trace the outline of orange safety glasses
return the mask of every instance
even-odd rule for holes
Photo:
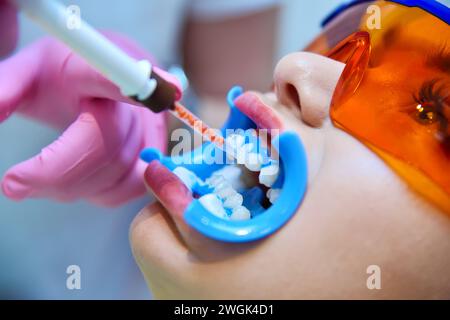
[[[335,90],[330,109],[330,115],[334,124],[360,140],[376,153],[417,191],[450,214],[450,26],[445,22],[419,8],[412,8],[384,1],[375,1],[354,6],[335,19],[307,49],[345,63],[345,68]]]

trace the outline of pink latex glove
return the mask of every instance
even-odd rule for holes
[[[166,127],[164,114],[155,114],[144,108],[129,104],[134,102],[122,97],[118,88],[95,71],[64,45],[50,38],[46,38],[33,44],[16,55],[0,63],[0,122],[5,120],[11,113],[16,112],[64,131],[56,141],[42,150],[40,154],[9,169],[3,178],[2,188],[5,195],[15,201],[30,197],[46,197],[62,201],[70,201],[83,198],[97,204],[111,206],[122,204],[145,193],[143,178],[146,165],[139,160],[139,152],[146,147],[155,147],[164,151],[166,146]],[[125,38],[115,35],[109,37],[129,54],[137,59],[151,59],[147,54]],[[179,96],[181,92],[179,85],[174,77],[155,67],[154,71],[177,87]]]
[[[0,0],[0,58],[5,56],[12,52],[16,46],[18,35],[18,31],[17,12],[15,7],[7,0]]]

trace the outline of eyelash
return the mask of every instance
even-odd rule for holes
[[[450,47],[448,43],[443,43],[435,46],[428,51],[427,56],[427,60],[428,64],[432,65],[436,65],[437,64],[442,66],[442,69],[446,70],[450,70],[449,60],[450,52]]]
[[[446,124],[448,121],[443,113],[443,109],[449,106],[448,102],[450,95],[445,93],[445,85],[441,84],[439,79],[433,79],[435,80],[428,81],[424,83],[417,94],[413,94],[413,97],[416,104],[415,109],[415,117],[418,122],[422,124],[432,124],[438,121],[444,121]]]
[[[436,79],[424,83],[419,91],[418,95],[413,95],[416,104],[416,108],[414,112],[415,120],[422,124],[427,125],[438,122],[438,130],[435,134],[446,155],[450,158],[450,145],[449,120],[445,113],[445,108],[450,108],[450,91],[446,90],[445,84],[440,84],[440,80]]]

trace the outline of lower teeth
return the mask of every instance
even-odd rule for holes
[[[243,199],[242,195],[237,192],[225,199],[223,204],[225,208],[233,209],[238,207],[242,206],[243,200]]]
[[[176,167],[173,171],[191,191],[196,189],[196,186],[206,186],[209,193],[203,195],[198,199],[202,206],[212,214],[216,216],[227,220],[240,221],[251,219],[253,214],[249,211],[257,207],[262,209],[262,200],[255,205],[248,201],[244,203],[244,196],[237,190],[243,190],[243,194],[248,195],[247,191],[253,188],[245,185],[240,181],[241,177],[237,175],[221,175],[226,172],[225,168],[220,170],[204,181],[199,178],[191,171],[183,167]],[[267,190],[266,196],[270,203],[274,204],[280,194],[281,189],[272,188]],[[273,171],[269,182],[260,176],[259,180],[265,185],[271,185],[275,182]],[[265,189],[259,186],[252,187],[261,190]],[[260,171],[263,173],[269,170],[264,168]],[[278,169],[276,174],[278,177]],[[248,204],[250,207],[246,207]]]
[[[246,208],[244,206],[240,206],[234,209],[233,209],[232,213],[230,217],[231,220],[239,221],[240,220],[249,220],[251,217],[250,211]]]
[[[203,207],[211,213],[219,217],[224,219],[228,218],[228,216],[224,208],[223,208],[221,200],[214,194],[207,194],[199,198],[199,202],[201,203]]]
[[[174,174],[185,184],[188,189],[192,190],[193,188],[200,180],[194,173],[183,167],[178,167],[173,170]]]

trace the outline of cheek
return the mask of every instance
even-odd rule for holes
[[[338,130],[334,130],[333,134],[328,135],[320,170],[314,181],[309,187],[305,201],[295,217],[303,222],[297,225],[311,237],[315,237],[319,243],[325,241],[328,247],[324,252],[346,252],[352,247],[354,242],[364,241],[370,243],[376,240],[377,236],[371,234],[371,227],[385,224],[387,220],[381,221],[382,217],[402,209],[407,203],[408,188],[379,158],[357,140]]]
[[[320,178],[322,183],[329,185],[333,188],[339,188],[342,195],[347,198],[355,198],[355,195],[364,194],[364,198],[369,198],[371,194],[379,193],[382,186],[390,183],[395,177],[385,163],[369,149],[358,140],[341,130],[334,128],[327,133],[327,141],[325,154]]]
[[[376,216],[399,208],[398,203],[405,203],[405,195],[410,193],[406,184],[374,153],[359,141],[342,130],[333,127],[326,131],[324,150],[322,156],[320,169],[313,183],[308,190],[307,199],[311,201],[310,206],[313,216],[319,212],[322,216],[313,218],[317,224],[327,223],[329,228],[341,221],[351,221],[356,222],[363,218],[362,224],[370,223],[372,213]],[[350,224],[349,227],[360,228],[356,225]]]
[[[406,203],[405,196],[406,189],[380,160],[356,140],[336,129],[328,134],[320,170],[312,183],[308,187],[307,195],[297,213],[276,238],[278,249],[285,256],[290,256],[290,266],[285,265],[286,258],[277,260],[277,253],[271,257],[271,268],[276,268],[278,262],[283,262],[283,274],[298,284],[298,288],[306,295],[320,293],[326,295],[322,288],[332,286],[330,293],[334,290],[344,297],[347,292],[356,292],[357,288],[364,288],[367,266],[389,259],[388,252],[377,254],[375,249],[389,247],[384,242],[379,246],[384,233],[393,225],[400,226],[404,221],[397,221],[399,215],[392,215],[398,210],[405,213],[411,212],[403,209],[401,203]],[[396,231],[386,237],[396,237]]]

